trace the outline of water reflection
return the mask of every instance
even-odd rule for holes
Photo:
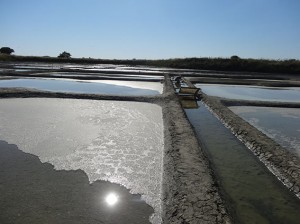
[[[114,206],[119,200],[119,196],[117,194],[113,193],[109,193],[105,198],[105,202],[106,202],[108,206]]]
[[[73,224],[92,223],[123,224],[134,223],[138,224],[143,223],[149,223],[149,217],[155,211],[141,199],[140,195],[134,194],[130,194],[128,190],[122,186],[105,181],[97,181],[90,185],[87,175],[82,170],[55,170],[51,164],[40,162],[37,156],[22,152],[16,146],[0,140],[0,162],[1,166],[0,179],[0,223],[12,223],[16,224],[33,223],[56,223]],[[105,198],[105,203],[99,203],[99,198]]]
[[[193,96],[179,96],[180,102],[183,108],[186,109],[195,109],[199,108],[199,106],[197,102],[199,101],[195,100],[195,97]]]
[[[265,107],[239,106],[235,106],[230,108],[232,111],[240,116],[252,125],[280,144],[287,149],[295,153],[300,157],[300,120],[300,108],[283,108]]]
[[[152,220],[156,219],[155,223],[159,223],[161,208],[161,186],[163,154],[163,131],[162,112],[159,106],[147,103],[131,102],[84,100],[29,98],[27,99],[1,99],[0,104],[0,139],[15,143],[23,151],[38,156],[41,161],[50,163],[55,166],[55,170],[83,170],[88,177],[90,183],[100,183],[96,180],[104,180],[119,184],[125,187],[135,194],[142,194],[142,199],[156,209]],[[127,201],[122,199],[127,195],[121,194],[119,189],[108,187],[104,189],[104,183],[100,182],[103,190],[95,193],[96,203],[107,209],[111,210],[105,201],[108,193],[116,193],[120,199],[114,209],[126,206]],[[136,197],[131,199],[136,203],[140,202],[140,198]]]
[[[252,100],[276,101],[291,102],[300,102],[300,88],[294,87],[296,88],[272,88],[253,86],[243,86],[231,85],[209,84],[196,84],[196,87],[201,88],[203,92],[209,95],[233,99]]]
[[[203,104],[199,102],[199,108],[192,110],[185,110],[189,119],[193,126],[201,143],[203,148],[209,156],[211,162],[217,176],[218,181],[225,193],[227,201],[231,208],[231,212],[235,217],[236,223],[252,224],[253,223],[265,224],[276,223],[299,223],[300,217],[300,201],[279,182],[276,177],[271,174],[264,165],[260,163],[257,159],[229,130],[224,127],[218,119],[207,110]]]
[[[106,82],[108,83],[97,81],[99,82],[83,82],[71,80],[45,79],[15,79],[11,80],[0,80],[0,87],[11,88],[17,87],[30,88],[34,88],[42,90],[60,92],[68,92],[91,93],[105,94],[124,95],[157,95],[161,93],[158,89],[161,88],[162,91],[162,83],[151,84],[146,82],[144,83],[140,82],[141,88],[137,87],[139,82],[133,82],[127,83],[126,81],[120,82]],[[147,84],[150,86],[147,89]]]

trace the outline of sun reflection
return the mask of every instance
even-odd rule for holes
[[[118,197],[115,193],[111,193],[107,195],[105,199],[106,203],[110,206],[114,206],[118,201]]]

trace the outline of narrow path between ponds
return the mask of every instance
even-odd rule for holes
[[[198,101],[199,109],[185,109],[188,118],[195,129],[197,136],[202,147],[208,156],[215,173],[218,182],[223,192],[231,213],[236,223],[257,223],[261,224],[268,223],[299,223],[300,217],[300,201],[280,183],[254,155],[207,109],[203,103]]]

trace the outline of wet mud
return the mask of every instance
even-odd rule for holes
[[[170,95],[164,100],[163,113],[165,132],[165,148],[163,185],[164,193],[163,203],[164,207],[163,223],[230,223],[229,217],[219,193],[218,188],[214,180],[206,157],[199,145],[194,132],[179,102],[169,78],[166,78],[166,91]]]
[[[300,103],[296,102],[279,102],[273,101],[275,102],[269,101],[261,101],[245,100],[241,100],[227,99],[221,98],[220,100],[222,104],[228,107],[233,106],[251,106],[266,107],[270,107],[289,108],[300,108]]]

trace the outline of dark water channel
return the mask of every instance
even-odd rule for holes
[[[10,144],[4,141],[0,141],[0,224],[22,224],[26,223],[31,224],[52,223],[75,224],[93,224],[97,223],[118,224],[134,224],[149,223],[149,217],[155,211],[142,200],[140,195],[132,194],[125,187],[105,181],[97,181],[90,184],[87,174],[81,170],[55,170],[51,164],[41,162],[38,157],[31,154],[22,152],[16,145]]]
[[[203,148],[207,154],[215,171],[217,178],[225,197],[227,203],[234,218],[236,223],[246,223],[269,224],[280,223],[284,224],[291,223],[300,223],[300,200],[289,192],[246,147],[212,114],[208,110],[202,103],[198,102],[200,107],[197,109],[187,109],[185,110],[189,120],[194,127],[198,137],[201,142]]]

